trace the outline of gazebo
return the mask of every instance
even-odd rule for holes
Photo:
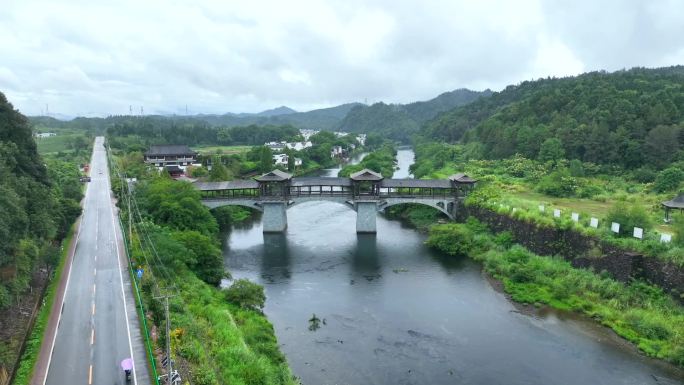
[[[668,201],[662,202],[663,207],[665,208],[665,222],[668,223],[670,222],[670,210],[677,209],[681,211],[684,210],[684,193],[680,193],[678,196]]]

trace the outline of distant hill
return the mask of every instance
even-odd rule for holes
[[[645,164],[658,169],[679,158],[684,159],[680,150],[684,149],[684,65],[666,68],[650,69],[638,68],[610,73],[593,72],[567,78],[549,78],[523,82],[466,105],[454,109],[425,124],[421,131],[422,135],[434,140],[452,142],[462,141],[481,144],[482,155],[489,158],[505,158],[518,153],[530,158],[536,158],[544,141],[553,137],[560,141],[566,158],[601,164],[613,164],[628,168],[638,168]]]
[[[258,116],[275,116],[293,114],[297,113],[297,111],[285,106],[281,106],[276,108],[263,111],[256,114]]]
[[[404,142],[408,142],[413,134],[417,132],[421,124],[433,118],[439,114],[455,107],[470,103],[478,98],[492,95],[490,90],[479,92],[466,89],[459,89],[454,91],[444,93],[431,100],[411,103],[406,105],[396,104],[389,105],[381,102],[368,106],[357,106],[351,110],[338,126],[338,130],[352,132],[373,132],[378,133],[385,137]]]

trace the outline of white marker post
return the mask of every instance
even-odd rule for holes
[[[593,217],[590,220],[590,226],[594,228],[598,228],[598,219]]]
[[[574,222],[578,222],[579,220],[579,215],[580,214],[572,212],[571,217]]]
[[[561,214],[561,210],[557,209],[554,209],[553,216],[557,218],[560,218]]]
[[[670,243],[672,238],[672,236],[671,234],[667,234],[663,233],[660,237],[660,242],[665,243]]]
[[[538,207],[540,212],[545,212],[545,206],[543,205],[539,205]]]
[[[633,235],[634,237],[639,239],[643,239],[643,228],[635,227],[634,227],[633,231]]]
[[[615,222],[612,222],[611,227],[611,231],[615,233],[619,233],[620,228],[620,224]]]

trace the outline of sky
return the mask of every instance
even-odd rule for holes
[[[339,0],[335,1],[135,0],[4,0],[0,12],[0,89],[22,114],[37,115],[47,112],[55,116],[102,116],[135,113],[186,114],[208,113],[255,112],[283,105],[303,111],[351,102],[374,102],[401,103],[430,99],[441,93],[459,88],[500,90],[508,85],[547,76],[567,76],[595,70],[613,71],[637,66],[656,67],[684,64],[684,3],[680,0],[625,0],[405,1]]]

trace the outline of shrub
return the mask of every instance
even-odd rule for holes
[[[655,171],[649,167],[645,166],[640,168],[633,171],[632,178],[637,181],[641,183],[650,183],[655,180],[657,175]]]
[[[261,311],[263,309],[266,299],[263,287],[246,279],[237,279],[225,292],[226,300],[243,308],[248,309]]]
[[[655,180],[654,189],[657,192],[661,193],[671,191],[673,191],[678,188],[678,187],[684,178],[684,171],[683,171],[677,167],[671,167],[660,172],[659,172]]]
[[[680,215],[672,224],[673,229],[675,234],[674,239],[674,243],[679,246],[684,246],[684,216]]]
[[[628,204],[623,201],[617,201],[611,208],[608,213],[606,218],[607,222],[615,222],[620,224],[620,236],[631,236],[634,227],[638,227],[642,228],[646,231],[651,229],[653,225],[649,216],[646,211],[641,205],[635,204]]]
[[[462,224],[446,224],[433,226],[430,230],[430,234],[426,242],[427,245],[431,247],[436,248],[450,255],[467,255],[472,249],[474,244],[473,233],[468,227]]]
[[[576,178],[572,177],[567,169],[563,168],[553,172],[543,177],[537,186],[538,191],[551,196],[558,197],[570,197],[574,195],[579,186]]]

